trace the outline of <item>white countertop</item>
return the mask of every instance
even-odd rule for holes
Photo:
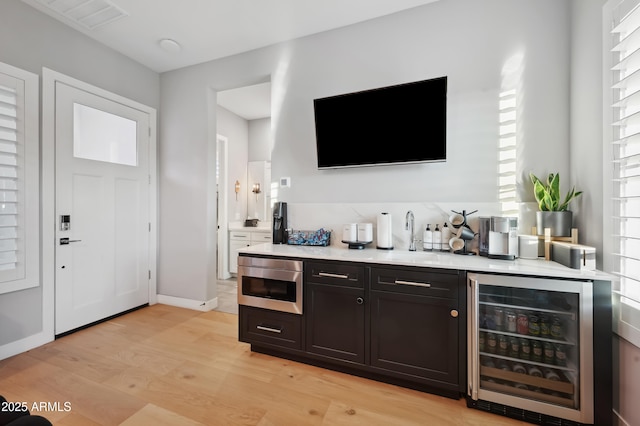
[[[612,281],[612,276],[600,271],[585,271],[569,268],[555,262],[542,259],[529,259],[503,260],[491,259],[475,255],[458,255],[447,252],[428,252],[422,251],[410,252],[406,250],[379,250],[375,248],[367,248],[360,250],[334,246],[311,246],[283,245],[267,243],[263,243],[240,249],[239,253],[281,257],[290,257],[306,259],[319,259],[397,265],[440,268],[462,270],[473,272],[498,273],[564,278]]]

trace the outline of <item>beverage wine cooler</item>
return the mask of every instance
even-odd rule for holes
[[[468,352],[468,389],[467,402],[469,406],[516,418],[533,423],[561,425],[592,424],[594,419],[593,394],[593,282],[481,274],[468,274]]]

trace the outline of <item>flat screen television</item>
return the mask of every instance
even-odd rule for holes
[[[315,99],[314,104],[317,157],[317,164],[319,169],[429,162],[441,162],[446,160],[446,132],[447,76],[437,78],[328,97]]]

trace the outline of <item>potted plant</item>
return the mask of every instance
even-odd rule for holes
[[[546,183],[542,181],[532,173],[530,173],[530,178],[533,185],[534,193],[539,209],[536,216],[537,235],[544,235],[544,228],[551,228],[551,236],[570,236],[572,227],[572,213],[568,208],[570,202],[582,194],[582,191],[576,191],[574,186],[563,199],[560,195],[560,179],[559,174],[550,173],[547,179]]]

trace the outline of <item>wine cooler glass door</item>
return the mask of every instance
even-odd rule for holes
[[[592,376],[591,341],[592,317],[590,300],[592,296],[592,282],[566,281],[476,274],[470,275],[471,297],[473,305],[471,309],[470,370],[470,394],[473,398],[498,402],[507,405],[578,421],[583,421],[592,415]]]

